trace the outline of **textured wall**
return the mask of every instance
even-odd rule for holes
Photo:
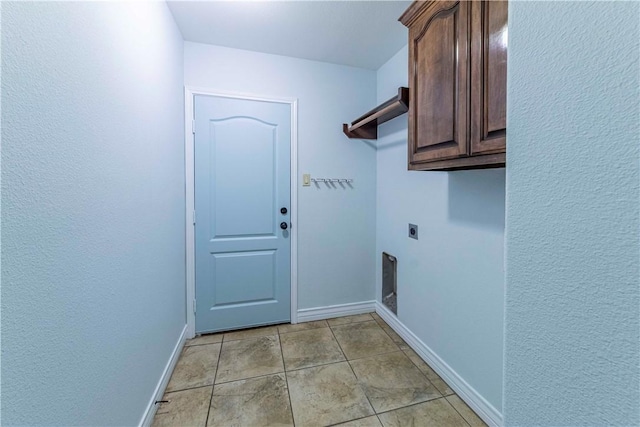
[[[357,140],[349,140],[342,132],[342,123],[351,121],[375,106],[375,72],[367,70],[306,60],[187,42],[185,46],[185,85],[225,91],[277,97],[290,97],[299,99],[298,132],[298,228],[299,236],[298,263],[298,281],[299,309],[373,300],[375,274],[375,148],[370,144]],[[353,188],[329,188],[325,185],[301,187],[303,173],[309,173],[314,177],[354,179]]]
[[[514,2],[510,4],[508,111],[509,142],[507,177],[505,372],[504,414],[507,426],[607,426],[640,424],[639,224],[640,46],[640,4],[636,2],[594,3],[570,2]]]
[[[420,172],[407,170],[407,114],[380,126],[377,144],[377,284],[376,299],[381,300],[381,253],[385,251],[398,257],[398,318],[450,366],[499,412],[502,400],[502,363],[504,279],[503,266],[505,169],[447,172]],[[377,71],[377,101],[382,102],[395,94],[398,87],[407,85],[408,52],[406,46]],[[407,238],[408,222],[419,225],[419,241]]]
[[[2,43],[2,392],[2,425],[135,425],[140,421],[185,323],[183,99],[182,39],[164,3],[61,3],[3,2]]]

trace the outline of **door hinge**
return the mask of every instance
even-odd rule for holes
[[[194,298],[193,303],[193,313],[195,316],[196,312],[196,301]]]
[[[196,123],[195,119],[193,120],[192,121],[192,133],[195,134],[195,121]]]
[[[194,226],[196,223],[196,212],[197,211],[193,210],[192,215],[192,222]]]

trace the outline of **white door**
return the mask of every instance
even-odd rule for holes
[[[286,322],[290,320],[291,247],[290,242],[290,174],[291,104],[224,97],[197,95],[194,104],[195,126],[195,191],[196,333],[204,333]]]

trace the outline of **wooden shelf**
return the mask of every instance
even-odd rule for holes
[[[405,87],[399,87],[397,95],[358,118],[349,125],[343,123],[343,131],[347,137],[361,139],[377,139],[377,126],[407,112],[409,107],[409,90]]]

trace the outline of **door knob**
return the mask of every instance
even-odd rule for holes
[[[280,210],[281,214],[286,215],[288,211],[286,207],[282,207]]]
[[[281,229],[285,230],[289,227],[288,226],[287,222],[281,222],[280,227]]]

